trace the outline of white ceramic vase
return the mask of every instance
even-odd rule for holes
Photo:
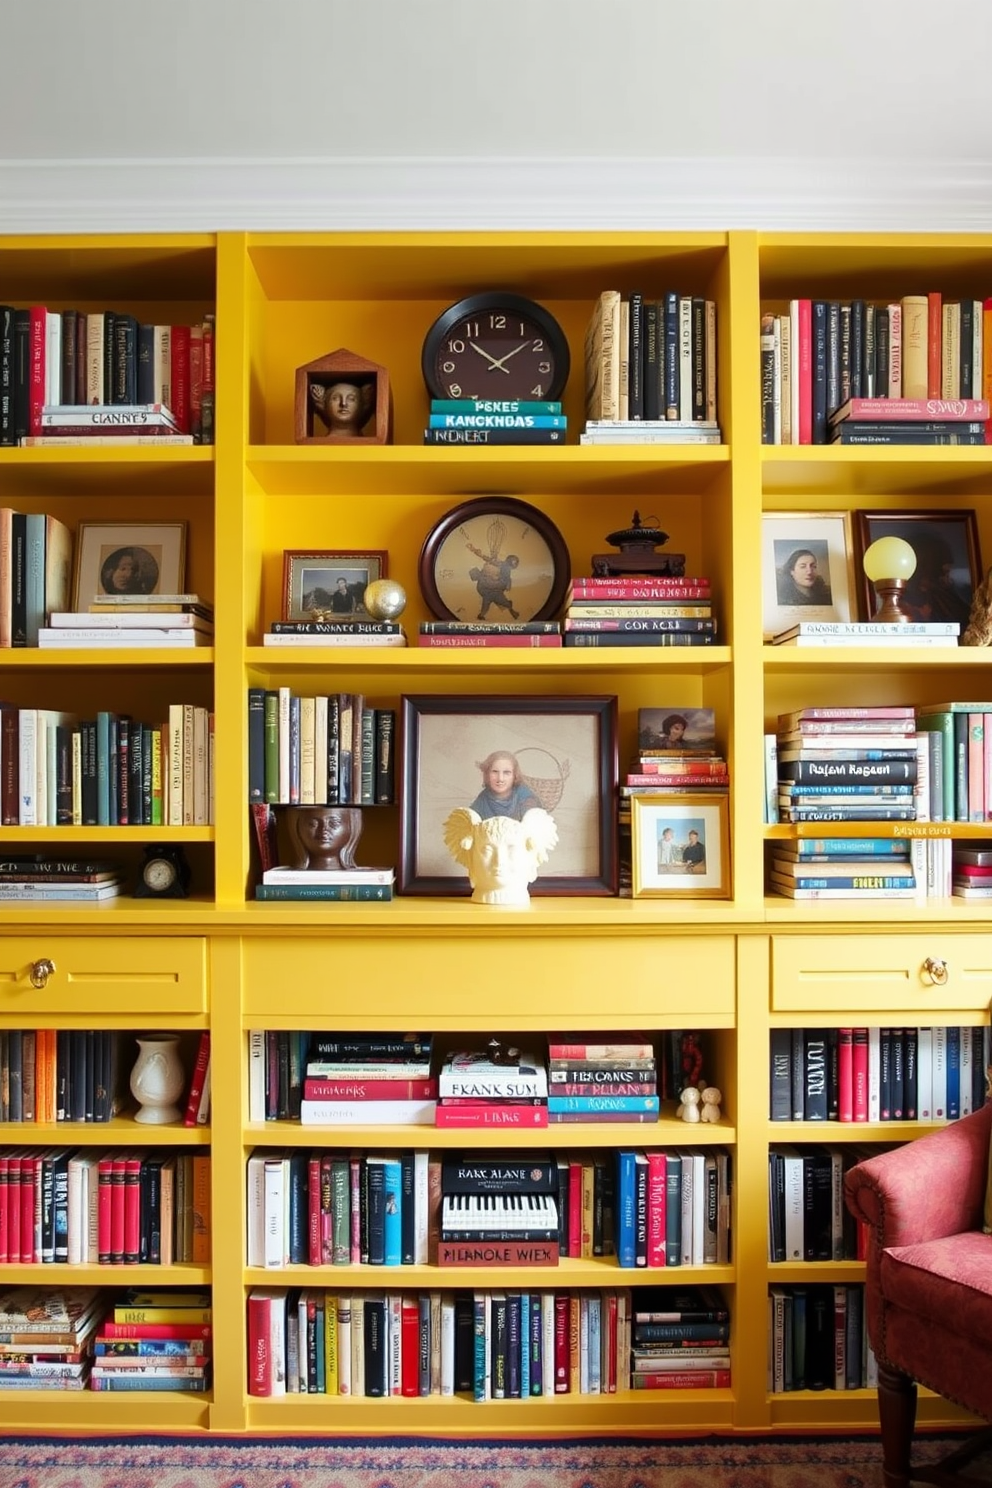
[[[179,1036],[170,1034],[149,1034],[137,1039],[139,1055],[130,1074],[130,1088],[140,1107],[134,1118],[138,1123],[153,1124],[166,1124],[180,1120],[182,1113],[176,1103],[183,1090],[185,1079],[183,1067],[178,1052]]]

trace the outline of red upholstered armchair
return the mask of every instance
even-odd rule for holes
[[[992,1422],[992,1236],[983,1232],[983,1215],[988,1177],[992,1103],[980,1110],[895,1150],[870,1157],[846,1174],[846,1203],[854,1215],[870,1226],[866,1283],[866,1314],[869,1337],[879,1365],[879,1408],[885,1488],[909,1488],[911,1447],[916,1411],[917,1382]],[[991,1435],[983,1431],[937,1468],[913,1469],[913,1480],[963,1485],[973,1481],[958,1470]]]

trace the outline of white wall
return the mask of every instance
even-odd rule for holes
[[[593,226],[734,226],[992,229],[992,112],[987,101],[992,9],[984,0],[944,0],[939,9],[915,0],[704,0],[271,0],[0,0],[0,47],[5,83],[0,169],[0,230],[138,227]]]

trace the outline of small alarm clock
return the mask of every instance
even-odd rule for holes
[[[166,898],[184,898],[188,896],[191,877],[191,871],[182,848],[174,845],[157,844],[145,847],[145,861],[140,867],[138,880],[133,897]]]

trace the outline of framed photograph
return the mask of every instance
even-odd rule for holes
[[[682,750],[693,752],[715,754],[715,710],[672,704],[638,709],[638,744],[641,749]]]
[[[689,897],[728,898],[730,894],[728,798],[686,794],[672,797],[632,796],[632,889],[634,897]]]
[[[958,621],[963,631],[968,623],[972,596],[983,574],[980,558],[977,520],[974,509],[910,512],[882,511],[856,511],[855,534],[859,569],[868,546],[882,536],[896,536],[908,541],[916,553],[917,567],[899,600],[912,621]],[[861,619],[869,620],[876,609],[875,588],[861,571]]]
[[[531,895],[613,895],[618,887],[616,812],[618,783],[617,702],[615,696],[403,696],[402,701],[402,767],[399,889],[406,894],[469,895],[468,873],[451,858],[444,844],[443,824],[454,807],[472,807],[482,816],[519,814],[536,804],[551,813],[558,829],[559,842],[530,888]]]
[[[846,512],[764,513],[762,517],[762,570],[763,630],[766,640],[802,620],[851,622],[854,618],[855,583],[850,514]]]
[[[85,610],[96,597],[184,593],[186,523],[102,523],[80,522],[77,533],[73,601],[73,610]]]
[[[387,556],[386,551],[318,551],[310,552],[284,551],[283,621],[307,621],[318,611],[325,621],[333,622],[365,615],[364,595],[367,584],[386,576]]]

